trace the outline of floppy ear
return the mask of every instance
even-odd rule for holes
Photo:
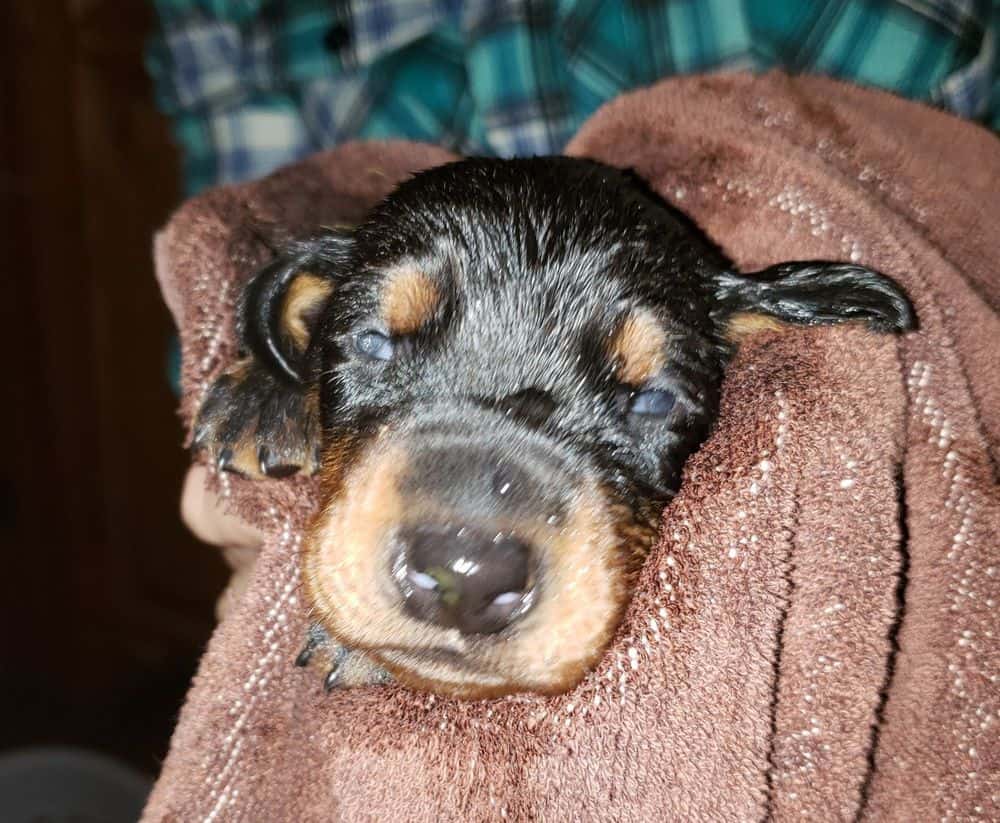
[[[916,323],[912,305],[902,289],[890,278],[859,265],[818,261],[780,263],[755,273],[743,274],[724,272],[716,280],[717,313],[726,324],[728,338],[737,341],[757,331],[778,328],[784,323],[804,325],[832,324],[860,320],[876,332],[898,333],[914,329]]]
[[[311,239],[297,242],[285,250],[282,255],[255,274],[244,290],[238,310],[240,340],[243,345],[260,364],[271,371],[297,383],[306,383],[310,377],[306,357],[313,332],[322,309],[345,265],[351,242],[348,231],[330,231]]]

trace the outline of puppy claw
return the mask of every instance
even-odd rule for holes
[[[307,667],[317,648],[318,644],[310,637],[303,649],[299,653],[294,661],[294,665],[301,668]]]
[[[302,467],[294,463],[286,462],[275,456],[267,446],[261,446],[258,451],[258,461],[261,474],[273,478],[279,479],[291,476],[299,472]]]
[[[349,650],[345,647],[341,646],[336,646],[335,650],[331,654],[331,667],[325,676],[323,686],[325,691],[328,693],[338,686],[344,664],[350,654]]]
[[[227,447],[220,451],[216,460],[216,466],[221,471],[235,471],[232,465],[233,454],[233,450]]]
[[[309,628],[306,641],[295,662],[295,666],[302,667],[307,666],[318,648],[331,644],[331,639],[325,629],[319,623],[312,623]]]
[[[304,668],[312,662],[318,650],[326,649],[325,662],[329,667],[323,676],[323,688],[327,694],[335,689],[348,688],[370,685],[385,685],[392,682],[392,677],[387,671],[370,660],[365,655],[355,652],[334,642],[320,624],[312,624],[310,628],[305,644],[295,660],[295,665]]]
[[[340,672],[339,668],[334,668],[329,671],[324,679],[323,688],[326,693],[330,693],[336,687]]]

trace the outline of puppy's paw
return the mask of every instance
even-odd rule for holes
[[[370,685],[384,685],[392,682],[392,678],[387,671],[361,653],[353,651],[333,641],[323,627],[314,623],[309,630],[305,645],[295,661],[296,666],[305,667],[312,663],[321,667],[324,678],[324,689],[328,692],[338,688],[352,688]]]
[[[220,469],[252,478],[272,477],[279,478],[301,473],[312,474],[318,466],[318,403],[315,391],[269,372],[250,357],[236,363],[224,372],[210,387],[196,418],[192,447],[195,452],[206,452],[209,459]]]

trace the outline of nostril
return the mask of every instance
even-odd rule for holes
[[[525,544],[516,538],[499,534],[492,539],[490,548],[483,551],[479,560],[476,576],[480,578],[480,584],[491,599],[509,592],[519,592],[524,590],[528,584],[530,552]]]

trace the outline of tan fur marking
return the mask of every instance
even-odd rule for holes
[[[403,268],[391,275],[382,299],[382,311],[390,331],[394,334],[406,335],[416,331],[432,318],[441,301],[441,293],[439,287],[428,275],[416,268]]]
[[[666,336],[661,324],[651,312],[640,310],[629,315],[612,337],[609,346],[609,355],[616,364],[618,380],[634,386],[642,385],[658,372],[664,365]]]
[[[230,464],[230,470],[234,470],[246,477],[253,478],[259,478],[263,476],[260,470],[260,465],[257,452],[257,447],[253,439],[253,433],[252,429],[244,433],[243,438],[236,444]]]
[[[769,331],[784,331],[788,326],[770,315],[748,312],[739,312],[734,314],[728,319],[726,329],[726,337],[730,342],[738,343],[748,337],[758,333]]]
[[[303,568],[307,595],[325,626],[337,639],[354,648],[362,648],[383,641],[381,613],[389,611],[388,592],[377,592],[378,582],[386,577],[381,548],[389,530],[399,524],[402,512],[396,483],[406,463],[402,452],[374,447],[355,462],[356,446],[349,445],[325,456],[321,474],[325,503],[312,528],[303,553]]]
[[[323,451],[319,468],[319,477],[324,501],[335,501],[343,492],[343,486],[353,464],[359,461],[359,455],[367,439],[356,435],[347,435],[342,437],[337,441],[326,446]]]
[[[249,357],[237,361],[224,370],[218,379],[228,378],[235,383],[241,382],[246,379],[253,366],[253,359]]]
[[[281,327],[291,338],[297,348],[305,349],[309,342],[310,334],[310,322],[322,304],[329,296],[334,288],[328,279],[306,272],[297,275],[289,285],[282,308]]]

